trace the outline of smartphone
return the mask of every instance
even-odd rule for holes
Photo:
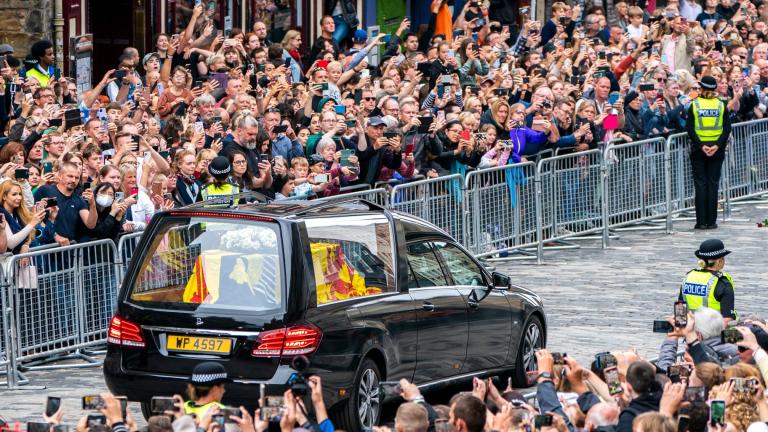
[[[426,133],[431,125],[434,119],[432,116],[419,116],[418,118],[421,124],[418,129],[419,134],[420,133]]]
[[[354,150],[350,149],[343,149],[345,150],[341,150],[341,155],[340,160],[341,166],[351,166],[351,164],[349,161],[349,157],[354,156],[355,152]]]
[[[27,428],[27,432],[49,432],[51,425],[47,423],[37,422],[29,422],[26,424]]]
[[[384,132],[383,135],[383,137],[389,139],[396,138],[400,135],[396,132]]]
[[[653,325],[653,332],[656,333],[664,333],[664,334],[672,332],[674,330],[674,326],[667,321],[663,320],[654,320]]]
[[[51,430],[51,432],[69,432],[70,430],[69,426],[68,425],[64,425],[58,424],[60,425],[55,425]]]
[[[461,131],[460,135],[460,139],[467,141],[470,140],[470,131],[466,129],[465,129]]]
[[[684,401],[693,402],[705,402],[707,399],[707,394],[706,387],[700,386],[702,387],[687,387],[685,391],[684,397]]]
[[[225,426],[226,420],[223,414],[217,414],[212,416],[212,420],[213,422],[218,424],[219,425],[219,429],[220,431],[224,431],[225,430]]]
[[[230,417],[242,418],[242,413],[239,408],[231,407],[224,407],[220,409],[220,413],[224,418],[226,423],[236,423]]]
[[[441,111],[438,111],[437,115],[437,119],[440,121],[444,121],[445,119],[445,113],[442,109]]]
[[[330,178],[328,174],[319,174],[314,177],[316,183],[325,183],[329,182]]]
[[[328,83],[322,83],[320,84],[321,88],[321,91],[325,92],[328,91],[329,87]]]
[[[604,375],[606,383],[608,386],[610,395],[616,395],[622,393],[623,389],[620,382],[617,367],[613,367],[604,369]]]
[[[46,204],[45,208],[47,209],[50,208],[55,207],[58,205],[57,200],[55,197],[51,197],[53,198],[49,198],[46,200]]]
[[[710,403],[710,424],[714,426],[718,425],[725,426],[725,410],[726,408],[724,400],[712,400]]]
[[[104,402],[100,395],[87,395],[82,397],[82,410],[98,410],[105,407]]]
[[[598,59],[605,60],[606,58],[606,53],[603,51],[601,51],[597,53],[597,57]]]
[[[381,390],[384,394],[386,398],[392,398],[399,397],[402,391],[401,384],[397,381],[381,381],[380,384]]]
[[[595,363],[597,368],[601,370],[617,366],[617,361],[616,357],[609,352],[604,352],[596,354],[595,359]]]
[[[57,397],[48,396],[46,402],[45,415],[48,417],[52,417],[60,409],[61,405],[61,398]]]
[[[62,126],[63,122],[64,121],[60,118],[53,118],[48,120],[49,126],[55,127],[59,127]]]
[[[545,427],[552,426],[553,418],[554,417],[550,414],[545,414],[541,415],[536,415],[534,421],[535,428],[539,429],[540,428]]]
[[[202,121],[198,121],[194,123],[194,128],[195,132],[199,134],[203,133],[205,129],[204,124]]]
[[[132,187],[129,192],[129,196],[133,196],[138,195],[139,191],[139,188],[137,187]]]
[[[264,404],[260,408],[260,416],[262,420],[269,421],[270,419],[274,419],[281,416],[283,409],[283,396],[264,396]]]
[[[559,353],[553,352],[551,354],[553,358],[555,366],[556,365],[565,365],[565,363],[564,358],[567,357],[567,353]]]
[[[675,327],[680,328],[686,328],[687,324],[688,307],[686,301],[678,301],[674,303],[674,315]]]
[[[277,125],[273,127],[272,131],[276,134],[285,133],[287,130],[288,126],[286,125]]]
[[[163,415],[167,411],[176,411],[175,400],[171,397],[161,397],[152,397],[150,405],[150,409],[152,414]]]
[[[447,87],[443,84],[439,84],[437,87],[437,98],[439,99],[443,98],[443,97],[445,93],[445,87]]]
[[[615,105],[619,99],[620,96],[619,92],[610,92],[608,97],[608,101],[611,105]]]
[[[743,335],[735,328],[728,328],[721,331],[721,342],[725,344],[725,343],[734,344],[738,342],[743,340]]]
[[[653,84],[640,84],[639,87],[638,87],[641,92],[650,91],[654,91],[655,89],[655,85]]]
[[[680,432],[689,432],[689,429],[690,417],[686,415],[679,415],[678,418],[678,422],[677,431]]]
[[[414,143],[407,143],[405,147],[405,153],[408,155],[413,154],[415,146]]]
[[[336,114],[342,114],[342,115],[346,114],[346,106],[344,105],[335,105],[334,108]]]
[[[14,176],[16,180],[27,179],[29,178],[29,170],[25,168],[20,168],[15,170]]]
[[[676,364],[669,367],[667,371],[667,375],[673,383],[687,382],[691,372],[690,366],[685,364]]]
[[[357,122],[355,119],[345,120],[345,124],[347,128],[355,128],[357,123]]]
[[[124,200],[125,196],[124,192],[115,192],[115,199],[117,202],[121,202]]]
[[[759,383],[757,379],[753,378],[731,378],[729,381],[733,383],[734,389],[735,392],[744,393],[754,393],[759,387]]]
[[[122,69],[117,69],[119,70],[115,71],[113,75],[114,77],[117,81],[120,81],[124,79],[126,75],[126,71]]]

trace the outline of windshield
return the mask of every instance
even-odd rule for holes
[[[171,220],[160,229],[145,254],[130,294],[130,301],[144,306],[153,305],[159,308],[190,310],[225,309],[229,311],[275,311],[282,308],[283,294],[278,225],[269,223],[239,220],[190,218]]]

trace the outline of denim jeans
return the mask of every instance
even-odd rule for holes
[[[350,33],[351,29],[347,23],[340,14],[333,17],[335,25],[335,30],[332,36],[336,42],[340,44]]]

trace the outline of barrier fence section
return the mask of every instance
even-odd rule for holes
[[[461,242],[464,233],[463,212],[464,207],[463,184],[463,177],[457,173],[452,175],[396,185],[391,190],[389,196],[389,207],[393,210],[404,212],[428,221],[449,233]]]
[[[464,245],[477,257],[506,256],[510,250],[517,250],[535,245],[538,241],[536,225],[536,191],[535,184],[536,166],[532,161],[473,171],[467,174],[465,181],[464,207],[465,217]]]
[[[602,150],[594,149],[586,151],[558,156],[542,160],[538,163],[536,171],[536,200],[538,240],[538,256],[542,257],[544,243],[560,240],[575,236],[599,232],[603,227],[603,216],[602,205],[603,193]]]
[[[362,199],[427,220],[448,232],[478,257],[505,257],[511,252],[526,252],[535,247],[538,260],[542,259],[544,246],[563,244],[574,237],[602,232],[605,246],[609,229],[651,221],[665,216],[669,233],[673,216],[682,216],[694,208],[694,186],[690,160],[690,143],[685,133],[574,153],[554,152],[527,162],[472,171],[464,177],[458,174],[396,185],[392,189],[362,187],[343,196]],[[2,311],[0,347],[0,367],[6,368],[9,389],[19,384],[17,370],[85,366],[99,364],[83,351],[105,343],[110,319],[115,310],[118,288],[143,233],[133,233],[120,238],[117,247],[110,239],[59,247],[48,245],[17,255],[7,254],[1,272],[0,307]],[[751,199],[768,193],[768,119],[733,124],[732,138],[727,148],[721,181],[721,201],[727,217],[731,201]],[[170,253],[196,236],[195,230],[180,229],[169,248]],[[45,366],[45,361],[78,356],[85,364]]]
[[[670,172],[665,168],[666,142],[663,137],[624,144],[615,145],[604,149],[603,159],[606,171],[607,221],[606,228],[614,228],[645,221],[667,215],[667,184],[670,180]]]

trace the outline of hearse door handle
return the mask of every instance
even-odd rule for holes
[[[436,309],[435,305],[429,302],[424,302],[422,305],[422,309],[425,311],[433,312]]]
[[[470,309],[478,309],[479,307],[479,303],[477,302],[472,300],[468,300],[467,303]]]

